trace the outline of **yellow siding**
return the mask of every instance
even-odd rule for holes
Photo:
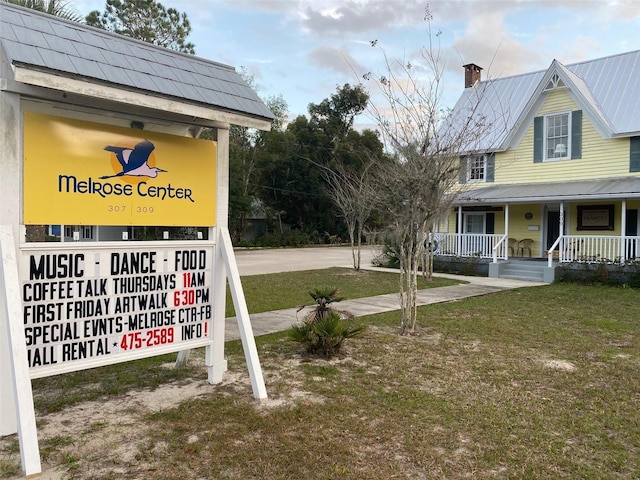
[[[494,233],[499,234],[504,234],[505,230],[504,211],[502,212],[494,212],[495,216],[494,231]]]
[[[543,223],[541,213],[541,208],[539,204],[512,204],[509,208],[509,237],[514,238],[519,241],[525,239],[531,239],[534,241],[531,248],[533,256],[538,256],[540,251],[542,228]],[[529,220],[525,219],[525,213],[530,213],[534,216]],[[529,230],[530,227],[535,228],[539,230]],[[514,254],[518,255],[517,250]]]
[[[582,159],[553,161],[538,163],[533,163],[533,121],[529,127],[521,142],[515,149],[496,154],[495,183],[522,183],[594,179],[607,177],[638,176],[638,173],[629,173],[629,139],[603,139],[593,126],[590,120],[583,111],[582,124]],[[557,112],[578,110],[579,108],[564,88],[550,93],[536,116]]]

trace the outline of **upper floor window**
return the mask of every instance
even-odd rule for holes
[[[536,163],[540,162],[567,159],[578,159],[582,157],[582,110],[575,110],[577,111],[555,113],[534,118],[534,144],[533,159]]]
[[[571,139],[570,135],[571,129],[571,115],[568,113],[549,115],[545,117],[545,132],[546,130],[545,142],[546,160],[561,159],[571,158],[570,147],[571,149]]]
[[[460,158],[459,183],[465,183],[492,182],[494,181],[495,160],[495,154],[493,153],[487,154],[465,155]]]
[[[485,182],[486,155],[477,155],[475,156],[471,156],[468,158],[467,165],[468,170],[467,175],[467,181],[471,183],[474,182]]]

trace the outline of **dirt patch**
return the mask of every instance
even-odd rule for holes
[[[153,389],[134,390],[120,396],[107,398],[97,401],[84,402],[57,412],[37,416],[39,444],[43,471],[41,480],[61,480],[69,478],[84,478],[88,471],[94,478],[103,478],[106,474],[127,476],[134,472],[154,471],[153,457],[162,453],[163,444],[148,445],[148,427],[144,420],[148,414],[173,408],[188,400],[197,399],[212,394],[237,396],[243,398],[252,398],[251,384],[248,372],[227,371],[219,385],[210,385],[206,380],[207,369],[203,367],[199,380],[184,380],[160,386]],[[298,368],[303,361],[302,357],[285,359],[277,369],[264,370],[265,379],[273,388],[269,393],[269,399],[254,403],[257,410],[266,412],[273,408],[291,407],[301,402],[307,404],[320,403],[326,400],[301,389],[295,375],[287,374]],[[20,465],[20,455],[17,446],[17,434],[0,439],[0,463]],[[13,480],[25,478],[15,475],[2,478]],[[118,458],[117,468],[108,458]],[[191,442],[197,442],[198,438],[191,438]]]
[[[203,380],[198,381],[186,381],[161,386],[152,390],[131,391],[124,395],[103,401],[84,402],[61,411],[38,417],[38,433],[44,480],[59,480],[69,475],[51,465],[64,463],[68,466],[74,463],[74,459],[82,458],[86,462],[92,465],[92,470],[97,474],[100,469],[100,461],[106,451],[121,458],[124,465],[135,463],[140,467],[139,452],[144,443],[147,428],[142,419],[149,413],[172,408],[187,400],[201,397],[211,392],[215,387]],[[17,435],[1,439],[0,460],[20,464],[20,456],[11,445],[17,441]],[[68,453],[62,454],[63,460],[57,455],[52,459],[48,453],[52,446],[68,442]],[[18,475],[9,478],[23,478]],[[226,382],[234,381],[231,377]]]
[[[42,480],[60,480],[73,477],[73,472],[83,468],[94,476],[101,479],[101,472],[125,475],[131,471],[144,471],[144,458],[150,458],[146,443],[148,427],[143,419],[149,414],[173,408],[188,400],[201,398],[215,391],[219,386],[210,385],[206,380],[208,370],[204,366],[197,371],[198,379],[181,380],[151,389],[132,390],[122,395],[109,397],[96,401],[83,402],[56,412],[37,416],[38,436],[43,475]],[[20,455],[17,446],[17,434],[0,439],[0,463],[20,465]],[[227,372],[220,386],[236,386],[246,394],[251,395],[249,376]],[[117,469],[107,459],[114,456],[120,459]],[[162,449],[162,445],[153,445],[156,454]],[[11,476],[2,478],[15,479],[25,478],[21,476]],[[194,355],[195,362],[201,361],[198,355]],[[167,364],[166,368],[173,368],[175,364]],[[94,388],[90,383],[82,388]],[[135,465],[136,469],[128,469]]]
[[[568,361],[564,360],[542,360],[543,365],[549,368],[571,372],[576,370],[576,366],[572,363]]]

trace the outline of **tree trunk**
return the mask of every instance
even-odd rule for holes
[[[415,247],[414,255],[413,259],[414,267],[411,277],[411,316],[410,333],[415,335],[417,324],[417,295],[418,287],[417,289],[418,277],[418,266],[420,257],[422,254],[422,244],[418,243]]]
[[[431,280],[433,279],[434,255],[434,251],[436,247],[436,241],[435,236],[432,228],[429,232],[429,240],[430,238],[428,253],[428,279]]]
[[[357,267],[354,269],[358,271],[360,270],[361,258],[361,244],[362,232],[363,228],[361,224],[359,223],[358,222],[357,235],[356,243],[357,247]]]
[[[415,236],[410,234],[408,242],[403,242],[400,249],[401,253],[401,308],[402,312],[401,335],[413,334],[416,330],[417,310],[417,275],[420,251],[413,238]]]
[[[349,224],[348,227],[348,232],[350,240],[351,251],[352,255],[353,268],[357,271],[359,268],[359,264],[357,263],[355,242],[354,235],[355,225]]]

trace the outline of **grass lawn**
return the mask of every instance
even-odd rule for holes
[[[459,479],[640,479],[640,293],[634,289],[558,284],[513,290],[419,309],[420,335],[406,338],[397,335],[398,313],[364,317],[370,328],[363,335],[349,341],[342,357],[327,361],[307,357],[281,333],[256,339],[270,401],[260,406],[253,401],[240,342],[227,343],[229,370],[222,385],[207,388],[200,363],[194,362],[174,384],[198,385],[199,395],[179,403],[163,402],[151,409],[137,407],[129,396],[102,391],[94,374],[92,388],[99,392],[95,406],[83,404],[84,411],[105,412],[73,429],[64,423],[40,443],[45,461],[61,467],[67,478],[88,479],[142,478],[149,479]],[[78,385],[61,390],[49,379],[35,383],[36,394],[43,397],[71,395]],[[160,375],[161,367],[149,374],[133,361],[118,375],[143,378]],[[40,421],[44,428],[71,407],[50,416],[41,414]],[[145,397],[155,398],[166,386],[142,391]],[[6,439],[2,443],[4,451],[16,447]],[[99,369],[103,378],[115,367]],[[168,359],[153,359],[157,366]]]

